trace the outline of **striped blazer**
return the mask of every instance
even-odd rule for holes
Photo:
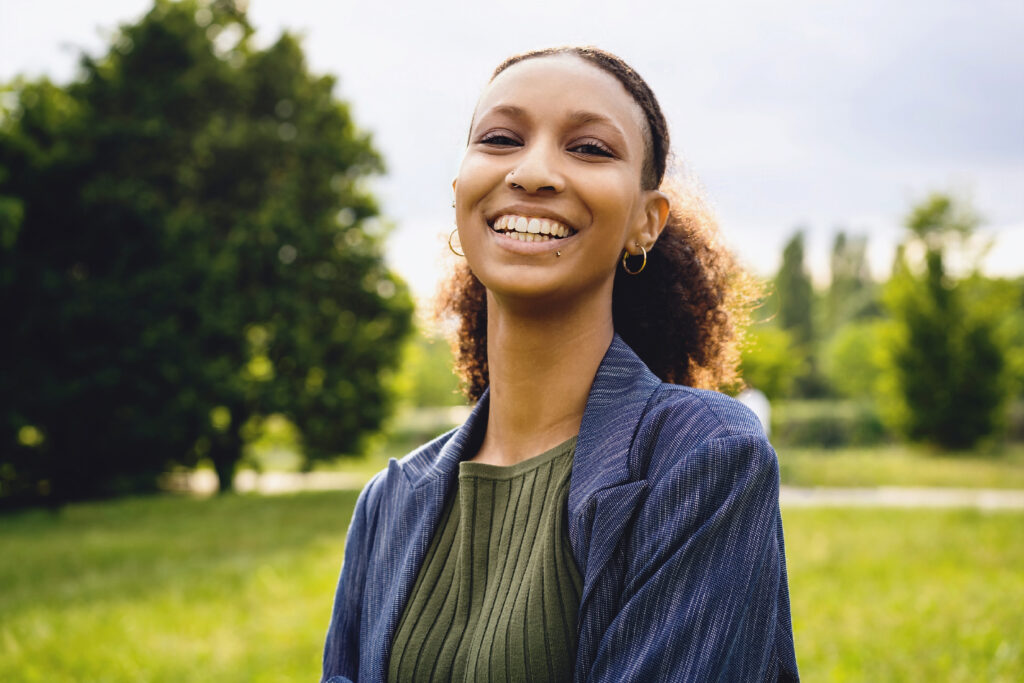
[[[776,456],[755,416],[737,401],[718,393],[662,383],[616,334],[596,374],[586,406],[575,451],[568,498],[568,532],[571,549],[583,579],[574,681],[798,681],[790,617],[788,588],[778,496],[779,480]],[[348,533],[344,559],[324,651],[322,683],[385,682],[396,628],[443,510],[446,497],[457,480],[458,462],[476,453],[486,425],[488,397],[485,392],[465,424],[418,449],[374,477],[360,494]]]

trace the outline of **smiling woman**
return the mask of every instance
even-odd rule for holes
[[[737,330],[743,318],[747,281],[717,239],[715,223],[699,203],[673,191],[665,179],[669,147],[667,126],[652,91],[620,58],[593,48],[560,48],[517,55],[500,65],[478,101],[454,190],[457,227],[465,258],[443,290],[441,312],[459,319],[458,363],[476,407],[464,425],[391,464],[363,490],[351,525],[324,655],[323,681],[622,680],[797,680],[778,494],[778,465],[756,417],[735,401],[710,389],[735,381]]]

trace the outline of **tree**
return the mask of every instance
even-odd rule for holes
[[[814,339],[812,304],[813,306],[813,290],[811,280],[804,263],[804,233],[801,229],[793,235],[784,247],[782,262],[775,280],[775,288],[778,298],[778,318],[780,327],[790,332],[795,343],[808,348]]]
[[[867,262],[867,238],[863,236],[848,236],[845,231],[839,231],[835,237],[830,259],[831,281],[827,296],[827,324],[830,331],[835,332],[846,322],[880,314],[880,310],[875,298],[875,288]]]
[[[904,248],[899,251],[885,300],[897,324],[897,336],[891,349],[893,369],[894,409],[888,412],[897,417],[898,426],[912,439],[928,441],[945,448],[966,448],[996,431],[1002,418],[1008,391],[1005,356],[995,334],[997,320],[965,303],[963,283],[949,276],[946,267],[947,254],[956,246],[959,239],[970,235],[981,221],[969,206],[947,195],[933,194],[912,209],[905,223],[911,234],[908,243],[923,252],[923,272],[915,274]]]
[[[171,463],[192,464],[209,457],[226,486],[241,455],[243,427],[263,415],[280,413],[299,426],[307,458],[354,451],[387,414],[391,397],[378,375],[397,363],[402,342],[411,324],[411,300],[403,283],[383,267],[383,224],[362,179],[384,167],[367,134],[356,129],[346,105],[334,98],[334,78],[309,74],[298,41],[287,33],[262,51],[251,44],[252,27],[231,2],[159,1],[139,23],[122,27],[106,56],[82,59],[82,77],[65,88],[44,81],[15,83],[18,103],[0,125],[0,298],[14,319],[3,347],[0,501],[42,495],[57,501],[147,487]]]
[[[816,306],[815,295],[810,276],[805,265],[804,232],[799,229],[785,245],[781,265],[775,279],[774,297],[777,302],[777,325],[788,334],[793,346],[793,351],[801,357],[802,371],[795,377],[791,393],[803,397],[819,397],[827,391],[817,367],[817,340],[814,311],[821,306]]]

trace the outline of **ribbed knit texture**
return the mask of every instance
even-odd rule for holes
[[[426,681],[568,681],[571,677],[577,642],[576,619],[583,584],[573,558],[567,534],[566,511],[573,452],[577,441],[575,437],[551,450],[513,466],[503,467],[471,462],[460,462],[457,493],[445,508],[397,630],[389,666],[389,682]]]

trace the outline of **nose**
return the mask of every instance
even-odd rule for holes
[[[533,144],[523,148],[521,154],[517,155],[517,163],[507,174],[506,181],[511,188],[524,190],[529,193],[549,192],[556,193],[563,191],[565,186],[564,178],[559,168],[558,151],[553,146],[538,141]]]

